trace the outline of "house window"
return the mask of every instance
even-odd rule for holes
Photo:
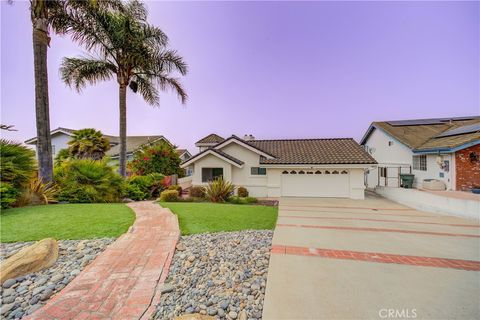
[[[266,175],[266,168],[255,167],[251,167],[251,175]]]
[[[388,146],[392,146],[394,143],[393,141],[388,141]]]
[[[306,173],[302,170],[297,173],[301,174],[305,174]]]
[[[413,170],[427,171],[427,156],[425,155],[414,155],[413,158]]]
[[[55,155],[56,154],[55,145],[52,145],[52,154]]]
[[[218,178],[223,177],[223,168],[202,168],[202,182],[207,182],[212,181]]]
[[[288,174],[288,171],[283,171],[282,174]]]
[[[387,175],[387,168],[385,167],[380,167],[379,169],[380,173],[380,177],[386,177]]]

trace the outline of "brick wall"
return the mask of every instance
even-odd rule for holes
[[[480,186],[480,145],[476,145],[456,152],[455,154],[456,172],[456,189],[465,191],[469,190],[474,186]],[[471,161],[470,155],[472,152],[476,153],[479,160],[475,161]]]

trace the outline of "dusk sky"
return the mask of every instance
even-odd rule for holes
[[[480,115],[480,2],[190,2],[153,2],[147,2],[150,22],[162,28],[170,38],[170,47],[179,51],[189,65],[189,74],[182,80],[190,98],[184,107],[171,91],[161,94],[161,108],[153,108],[130,91],[127,98],[129,135],[163,134],[174,143],[196,153],[194,142],[212,132],[225,136],[251,134],[260,139],[285,138],[352,137],[359,140],[371,121],[473,115]],[[11,5],[1,2],[1,123],[15,125],[17,132],[2,133],[4,137],[22,141],[35,135],[34,88],[31,25],[27,2],[16,1]],[[53,35],[48,58],[51,128],[64,127],[76,129],[94,127],[107,134],[118,135],[118,87],[115,81],[88,87],[80,94],[61,83],[58,70],[62,57],[79,55],[85,51],[67,38]]]

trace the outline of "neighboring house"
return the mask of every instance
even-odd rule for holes
[[[375,160],[358,144],[352,139],[303,139],[281,140],[256,140],[250,135],[242,139],[234,135],[226,139],[217,135],[213,134],[199,140],[196,144],[202,151],[183,163],[181,167],[193,167],[192,185],[204,185],[220,176],[238,186],[246,187],[251,195],[257,197],[278,197],[282,196],[303,197],[337,197],[359,199],[364,199],[364,171],[376,165]]]
[[[192,156],[188,150],[184,149],[176,149],[177,152],[182,162],[184,162],[191,158]],[[191,167],[186,167],[185,170],[185,176],[191,176],[193,173],[193,168]]]
[[[162,135],[155,135],[151,136],[127,136],[127,160],[131,160],[135,151],[143,145],[150,143],[154,143],[162,140],[173,146],[171,142]],[[71,138],[75,130],[61,127],[51,131],[51,138],[53,158],[62,149],[68,148],[68,142]],[[119,158],[120,143],[120,139],[118,136],[104,135],[107,139],[108,137],[111,147],[105,154],[114,160]],[[178,149],[180,158],[184,161],[192,156],[186,149]],[[26,144],[32,145],[36,145],[37,138],[35,137],[25,141]]]
[[[400,186],[399,173],[411,173],[415,174],[414,187],[420,187],[424,179],[438,179],[445,183],[447,190],[469,190],[475,185],[480,185],[480,116],[467,117],[407,120],[401,121],[373,122],[368,129],[361,141],[366,150],[373,156],[378,163],[378,167],[370,170],[366,176],[366,183],[369,188],[373,188],[377,186],[387,186],[396,187]]]

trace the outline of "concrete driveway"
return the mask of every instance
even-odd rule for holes
[[[263,316],[263,320],[293,319],[480,319],[480,226],[473,221],[417,211],[382,198],[369,196],[366,200],[302,198],[281,198],[279,206],[279,216],[273,239]]]

